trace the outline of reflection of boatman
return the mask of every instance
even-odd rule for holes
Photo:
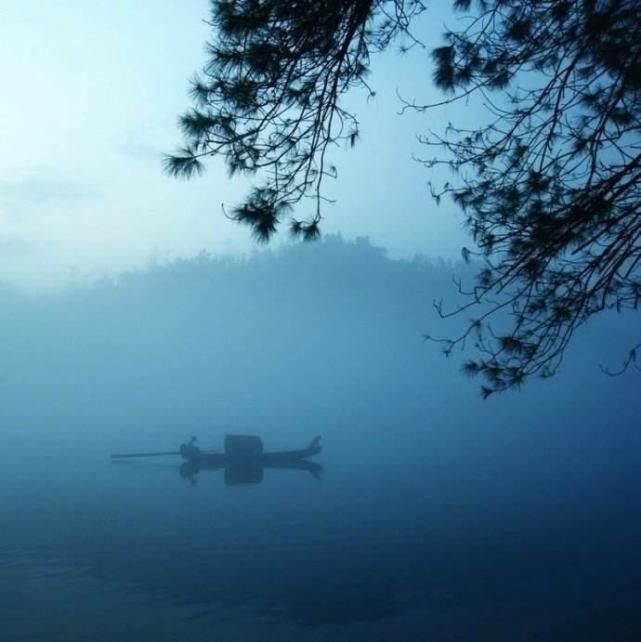
[[[181,444],[179,451],[182,457],[188,460],[192,460],[197,457],[200,453],[200,449],[196,446],[197,438],[194,436],[192,436],[189,442]]]

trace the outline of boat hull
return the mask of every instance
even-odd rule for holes
[[[322,449],[319,444],[307,448],[298,450],[266,452],[254,457],[245,457],[231,456],[225,453],[211,452],[202,451],[183,453],[184,459],[189,463],[202,468],[219,468],[242,464],[249,464],[266,467],[294,465],[303,461],[320,453]]]

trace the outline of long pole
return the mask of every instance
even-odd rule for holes
[[[173,455],[180,455],[180,451],[173,451],[169,452],[164,452],[142,453],[116,454],[112,454],[111,457],[113,459],[121,459],[126,458],[145,457],[164,456]]]

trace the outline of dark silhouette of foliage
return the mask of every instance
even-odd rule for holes
[[[425,135],[422,142],[439,150],[435,158],[422,161],[429,167],[445,165],[454,171],[455,180],[432,190],[437,201],[447,194],[465,211],[476,249],[463,249],[464,259],[483,262],[472,290],[458,289],[470,298],[450,313],[437,304],[442,316],[476,314],[460,337],[441,340],[448,355],[472,340],[481,357],[465,364],[463,371],[484,376],[483,396],[517,386],[533,375],[547,377],[554,374],[576,329],[596,314],[607,309],[637,309],[641,300],[641,40],[637,33],[641,20],[641,3],[635,0],[454,0],[454,9],[464,13],[461,29],[446,32],[443,45],[433,49],[434,81],[447,95],[442,105],[476,94],[488,108],[487,123],[471,130],[450,125],[444,135]],[[315,208],[308,220],[291,222],[292,233],[314,239],[321,219],[322,180],[336,173],[325,157],[330,144],[345,140],[353,144],[359,131],[355,116],[341,107],[339,98],[353,85],[365,86],[371,52],[385,49],[399,33],[410,37],[410,21],[425,7],[414,0],[334,0],[330,2],[212,1],[215,38],[204,74],[193,83],[194,110],[180,120],[188,144],[182,154],[168,158],[167,167],[172,174],[188,176],[202,170],[201,158],[223,153],[231,173],[265,171],[265,182],[251,192],[246,202],[231,212],[233,218],[251,225],[259,239],[268,240],[282,218],[302,197],[314,197]],[[406,108],[426,111],[439,106],[411,103]],[[623,365],[635,362],[635,349]]]
[[[292,219],[290,227],[291,233],[309,240],[319,236],[323,179],[336,176],[336,169],[329,161],[327,153],[330,146],[342,142],[354,145],[358,136],[358,122],[355,115],[341,106],[340,98],[351,86],[360,85],[374,95],[366,80],[371,53],[384,49],[400,33],[406,34],[411,18],[424,8],[418,0],[332,0],[325,2],[310,0],[212,0],[211,24],[216,38],[208,47],[208,63],[192,84],[193,109],[181,117],[180,123],[187,145],[177,154],[166,158],[166,168],[172,175],[188,177],[203,170],[202,158],[222,154],[231,175],[240,172],[251,174],[261,173],[264,182],[252,190],[245,202],[229,212],[231,218],[250,225],[258,241],[267,241],[291,206],[307,196],[315,202],[310,216],[304,220]]]
[[[480,251],[464,250],[464,258],[477,257],[484,262],[463,311],[478,309],[477,318],[458,339],[443,341],[448,354],[472,337],[482,357],[465,364],[464,371],[485,376],[484,395],[516,386],[532,375],[549,376],[555,372],[576,329],[595,314],[607,309],[638,309],[641,298],[641,42],[636,31],[641,23],[641,3],[635,0],[555,0],[527,2],[497,1],[473,3],[478,10],[462,31],[446,33],[446,44],[433,52],[436,84],[446,92],[482,93],[491,116],[489,123],[475,129],[449,128],[445,137],[429,135],[422,142],[448,151],[446,157],[425,162],[428,167],[444,163],[455,171],[457,185],[447,185],[435,196],[451,195],[467,214],[467,225]],[[472,2],[458,2],[459,9],[471,9]],[[632,363],[637,353],[633,350],[624,365]],[[446,313],[442,314],[461,314],[461,308]]]

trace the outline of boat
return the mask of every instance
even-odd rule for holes
[[[301,462],[320,453],[322,449],[319,437],[314,438],[305,449],[265,452],[260,438],[252,435],[226,435],[224,445],[224,452],[203,450],[196,446],[195,439],[181,445],[179,452],[186,462],[201,468],[215,468],[227,466],[250,465],[287,467]]]
[[[197,474],[202,470],[217,470],[224,469],[226,484],[259,483],[262,479],[264,468],[278,469],[305,470],[318,479],[323,468],[320,464],[308,459],[322,452],[320,436],[315,438],[303,449],[265,452],[261,438],[253,435],[226,435],[224,442],[224,451],[202,450],[197,446],[195,437],[180,446],[178,451],[149,452],[112,455],[112,459],[117,460],[148,457],[179,455],[185,460],[180,469],[180,475],[194,482]]]

